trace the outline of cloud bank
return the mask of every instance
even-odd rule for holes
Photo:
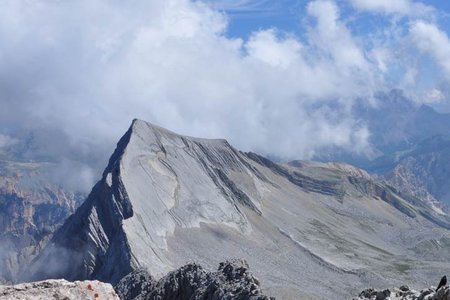
[[[92,177],[105,163],[120,135],[124,133],[133,118],[141,118],[181,133],[196,136],[227,139],[238,148],[285,158],[308,158],[325,148],[340,147],[359,153],[370,151],[368,140],[370,133],[358,117],[351,115],[351,108],[355,101],[369,101],[376,91],[389,87],[392,69],[412,67],[394,57],[392,47],[408,42],[425,55],[430,55],[444,71],[448,66],[448,54],[428,46],[428,41],[439,43],[448,39],[444,32],[435,32],[425,23],[416,22],[400,34],[375,32],[370,37],[355,35],[336,2],[325,0],[310,1],[306,6],[305,15],[299,15],[303,36],[271,28],[261,29],[252,33],[248,39],[230,38],[226,35],[229,18],[210,2],[180,0],[122,1],[46,1],[4,0],[0,4],[0,124],[10,132],[32,132],[39,153],[58,160],[64,166],[69,166]],[[406,0],[391,8],[386,1],[351,0],[356,9],[369,9],[403,13],[411,2]],[[234,1],[235,6],[253,7],[249,1]],[[396,77],[396,82],[406,82],[413,87],[415,78],[408,81]],[[91,173],[86,166],[94,169]]]

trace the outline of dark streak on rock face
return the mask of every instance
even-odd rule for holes
[[[382,200],[390,204],[403,213],[412,218],[414,218],[417,216],[415,212],[410,208],[409,208],[405,202],[401,200],[400,195],[398,195],[394,189],[388,186],[382,186],[376,182],[365,179],[364,178],[348,177],[349,182],[357,188],[360,192]]]
[[[318,180],[302,174],[296,171],[292,172],[275,163],[270,160],[259,155],[251,152],[244,154],[249,158],[258,163],[266,167],[267,167],[275,173],[284,177],[294,184],[298,186],[307,192],[313,192],[330,196],[335,196],[341,200],[344,195],[343,190],[339,187],[338,183],[330,181],[322,180]]]
[[[195,145],[202,153],[197,155],[198,162],[199,160],[202,165],[214,183],[221,191],[223,195],[230,199],[233,204],[236,201],[245,205],[261,215],[261,211],[256,207],[248,196],[240,189],[236,185],[227,175],[223,170],[232,169],[240,170],[242,167],[243,161],[239,159],[239,155],[227,142],[226,145],[229,151],[221,151],[218,156],[213,153],[207,148],[200,143],[196,142]],[[255,174],[258,178],[263,176],[256,170]],[[246,163],[245,165],[250,165]]]
[[[231,192],[231,197],[238,202],[243,204],[249,207],[260,215],[263,213],[253,204],[253,203],[247,195],[234,184],[221,169],[215,169],[215,172],[224,186]]]
[[[293,172],[289,180],[293,183],[301,187],[307,191],[314,192],[326,195],[332,196],[336,196],[341,199],[344,195],[344,193],[339,186],[338,183],[324,180],[318,180],[301,174],[297,172]]]

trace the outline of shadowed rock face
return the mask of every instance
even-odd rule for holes
[[[361,292],[357,298],[353,298],[353,300],[450,300],[450,289],[448,286],[441,288],[437,291],[433,288],[430,288],[419,291],[411,289],[407,286],[404,285],[399,288],[395,288],[391,290],[387,289],[383,290],[376,290],[372,288],[367,289]]]
[[[155,299],[166,300],[189,299],[196,300],[204,299],[217,300],[221,299],[250,300],[269,300],[269,297],[262,295],[259,281],[249,272],[247,262],[240,260],[232,260],[220,264],[218,271],[213,273],[205,271],[202,267],[196,264],[188,264],[156,281],[148,274],[141,270],[134,271],[126,276],[116,285],[115,289],[122,300],[145,300]]]
[[[121,299],[134,300],[144,300],[155,288],[157,282],[146,270],[142,269],[137,269],[122,278],[119,282],[114,288]]]
[[[182,136],[140,120],[136,120],[119,142],[100,181],[96,184],[88,198],[57,232],[26,272],[30,279],[63,278],[72,280],[85,279],[97,279],[115,284],[124,276],[137,269],[146,269],[156,280],[194,260],[208,272],[222,261],[234,257],[241,257],[249,262],[267,294],[295,299],[348,298],[361,288],[375,283],[379,286],[392,282],[400,282],[407,278],[420,283],[431,274],[449,271],[443,261],[449,261],[450,232],[446,229],[449,223],[448,215],[437,213],[421,199],[400,194],[395,189],[375,180],[365,172],[345,164],[332,163],[294,162],[287,164],[277,164],[256,154],[239,152],[224,140],[209,140]]]
[[[308,176],[303,174],[294,168],[293,170],[289,170],[289,168],[284,167],[273,162],[268,159],[251,152],[246,154],[246,156],[258,163],[267,167],[275,173],[284,177],[294,184],[306,191],[311,192],[319,193],[324,195],[333,196],[339,199],[344,196],[344,192],[338,181],[332,181],[315,179],[314,177]],[[290,166],[295,167],[301,167],[302,165],[295,161],[289,163]]]

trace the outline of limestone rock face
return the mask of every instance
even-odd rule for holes
[[[232,260],[221,263],[217,272],[207,272],[200,266],[196,264],[189,264],[165,276],[155,283],[149,275],[144,275],[142,270],[134,271],[122,279],[115,288],[121,298],[125,300],[154,299],[174,300],[179,299],[188,299],[195,300],[206,299],[217,300],[222,299],[249,300],[269,300],[269,297],[262,295],[259,281],[249,272],[247,263],[242,260]]]
[[[44,281],[19,284],[11,286],[0,286],[0,299],[3,300],[19,299],[24,300],[98,300],[102,299],[115,300],[119,300],[119,298],[110,284],[97,281],[83,281],[69,282],[65,280],[48,280]]]
[[[371,285],[401,284],[407,279],[416,284],[424,284],[424,280],[433,274],[448,273],[450,256],[450,219],[448,215],[439,213],[419,198],[403,194],[356,168],[347,165],[304,162],[277,164],[257,154],[240,152],[224,140],[212,140],[183,136],[143,121],[136,120],[119,142],[100,180],[94,187],[88,198],[57,232],[24,274],[30,279],[63,278],[70,280],[95,279],[116,284],[120,279],[134,270],[145,269],[156,280],[192,262],[202,266],[206,273],[213,271],[219,263],[234,257],[240,257],[249,262],[255,275],[261,279],[261,287],[267,295],[291,299],[346,299],[362,288]],[[193,269],[193,274],[202,274]]]

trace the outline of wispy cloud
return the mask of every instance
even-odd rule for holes
[[[370,11],[380,12],[388,14],[394,14],[407,15],[415,17],[420,16],[422,17],[431,16],[435,13],[435,9],[432,6],[426,5],[419,1],[407,0],[398,0],[394,1],[388,0],[350,0],[353,6],[358,9]]]
[[[410,31],[411,35],[414,42],[417,46],[420,51],[426,54],[431,56],[436,63],[441,67],[445,75],[450,82],[450,40],[448,36],[445,32],[441,30],[434,24],[429,23],[421,21],[412,24]]]
[[[275,12],[280,9],[279,1],[267,0],[207,0],[206,3],[210,4],[213,9],[226,12],[230,14],[252,14],[271,13]]]

